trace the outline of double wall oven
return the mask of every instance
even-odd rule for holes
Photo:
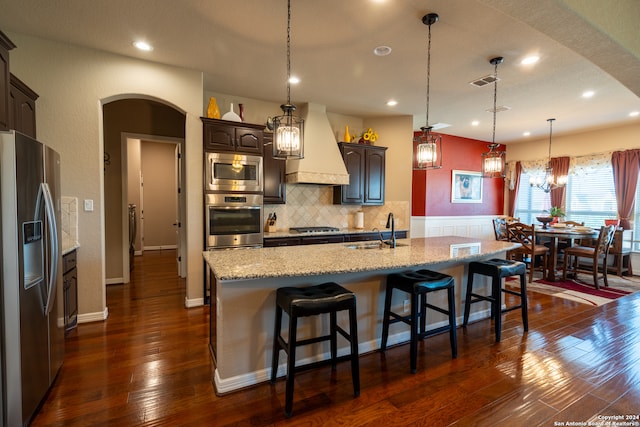
[[[263,165],[261,156],[250,155],[238,153],[219,153],[205,152],[205,244],[208,249],[218,249],[252,247],[262,246],[263,240]]]

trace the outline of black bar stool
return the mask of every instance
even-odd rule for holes
[[[398,322],[402,322],[410,326],[410,368],[412,373],[416,373],[417,361],[417,341],[425,337],[437,334],[449,330],[452,358],[457,358],[456,319],[455,310],[454,281],[453,277],[440,273],[424,269],[416,271],[390,274],[387,279],[383,324],[381,344],[381,350],[385,352],[387,344],[389,325]],[[391,311],[391,302],[394,289],[410,294],[410,315],[402,315]],[[449,325],[426,331],[427,308],[446,314],[449,318]],[[427,302],[427,294],[446,289],[448,297],[448,308],[444,309]]]
[[[495,322],[495,330],[496,342],[500,342],[501,338],[502,317],[501,314],[521,307],[524,330],[528,332],[528,309],[526,291],[526,264],[520,261],[500,259],[490,259],[490,260],[470,262],[469,266],[463,326],[467,326],[468,322],[471,304],[476,302],[487,301],[491,303],[491,317]],[[487,296],[473,293],[473,279],[475,274],[492,277],[491,294]],[[520,304],[503,309],[501,307],[502,300],[501,298],[502,292],[514,295],[519,296],[521,300]],[[520,275],[520,290],[516,291],[508,289],[502,287],[502,278]]]
[[[292,414],[292,410],[295,372],[300,371],[326,363],[331,363],[334,369],[338,360],[337,353],[337,332],[350,342],[350,355],[343,357],[351,360],[351,370],[354,392],[354,396],[359,396],[360,390],[358,349],[356,303],[356,298],[354,293],[333,282],[301,288],[293,287],[283,287],[276,290],[276,310],[271,377],[270,382],[275,384],[278,366],[279,350],[284,350],[287,354],[286,392],[285,401],[285,413],[288,419]],[[299,317],[319,315],[329,312],[330,318],[330,329],[328,335],[301,340],[297,340],[297,321]],[[295,367],[296,347],[330,340],[331,358],[321,362]],[[349,310],[349,334],[337,324],[337,311]],[[289,316],[289,324],[288,341],[284,340],[281,335],[282,315],[284,310]]]

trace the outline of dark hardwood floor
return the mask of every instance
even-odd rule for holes
[[[458,329],[459,358],[451,360],[447,333],[426,339],[419,346],[418,373],[409,374],[407,344],[361,356],[361,396],[353,399],[349,363],[341,363],[334,374],[326,366],[296,375],[293,418],[284,418],[284,380],[272,385],[266,383],[223,396],[215,396],[212,384],[213,369],[208,349],[208,307],[184,309],[184,280],[177,278],[173,251],[158,251],[136,257],[132,284],[107,286],[108,320],[80,325],[67,336],[65,363],[33,426],[204,426],[342,425],[357,426],[396,426],[409,425],[438,426],[556,426],[579,421],[605,426],[602,416],[623,416],[621,420],[639,425],[640,401],[640,294],[631,295],[600,307],[593,307],[537,293],[529,292],[530,331],[523,334],[518,310],[505,315],[502,343],[495,344],[489,319]]]

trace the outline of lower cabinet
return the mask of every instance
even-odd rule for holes
[[[76,259],[77,251],[73,250],[63,255],[63,287],[64,313],[65,331],[67,332],[76,327],[77,325],[78,306],[77,301],[77,263]]]

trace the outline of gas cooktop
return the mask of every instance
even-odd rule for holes
[[[325,232],[335,232],[339,231],[339,229],[335,227],[325,226],[318,226],[314,227],[290,227],[289,232],[302,233]]]

